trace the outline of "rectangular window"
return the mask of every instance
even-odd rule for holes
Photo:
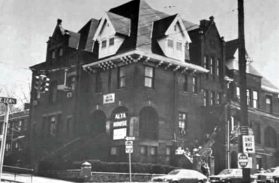
[[[147,146],[141,146],[140,149],[140,154],[146,156],[147,156]]]
[[[154,68],[149,66],[145,66],[145,75],[144,86],[150,88],[154,88]]]
[[[203,106],[208,106],[208,91],[207,90],[203,90]]]
[[[63,56],[63,48],[60,48],[59,51],[59,56]]]
[[[248,89],[246,90],[247,100],[247,106],[250,106],[250,101],[251,103],[250,96],[250,90]]]
[[[240,100],[240,89],[237,85],[236,90],[236,97],[239,102]]]
[[[254,123],[254,127],[255,133],[254,131],[255,135],[255,141],[257,144],[261,144],[261,127],[259,123]]]
[[[217,92],[216,95],[216,103],[217,105],[221,103],[220,100],[220,93]]]
[[[253,105],[252,103],[253,107],[254,108],[258,108],[258,92],[257,91],[253,91],[253,97],[252,95],[253,101]]]
[[[109,40],[109,46],[113,46],[114,44],[114,37],[111,37]]]
[[[272,113],[272,97],[270,96],[266,96],[266,108],[267,112]]]
[[[198,92],[197,83],[197,77],[194,76],[192,79],[192,83],[193,81],[192,86],[192,91],[193,93],[197,93]]]
[[[206,70],[208,68],[207,64],[208,66],[207,59],[207,58],[208,57],[204,56],[204,61],[203,66]]]
[[[97,74],[96,72],[95,85],[95,91],[96,93],[100,93],[102,88],[101,89],[102,86],[101,75],[99,71]]]
[[[150,147],[150,155],[155,156],[157,155],[157,147]]]
[[[187,113],[183,112],[179,112],[179,116],[178,120],[179,118],[178,125],[179,132],[182,136],[183,135],[187,134]]]
[[[171,155],[171,147],[166,147],[166,155],[169,156]]]
[[[56,51],[54,49],[52,52],[52,58],[54,59],[56,56]]]
[[[116,155],[117,153],[117,148],[115,147],[111,147],[110,151],[110,155]]]
[[[215,103],[214,98],[215,94],[212,90],[210,93],[210,105],[214,105]]]
[[[102,40],[101,44],[101,48],[106,48],[107,44],[107,40]]]
[[[220,74],[220,59],[217,59],[216,62],[216,76],[218,77]]]
[[[125,87],[125,67],[118,67],[118,88],[122,88]]]
[[[178,51],[182,51],[182,42],[176,42],[176,48]]]
[[[173,40],[169,39],[167,39],[167,45],[169,48],[173,48],[174,47],[174,43]]]
[[[187,92],[188,90],[188,76],[186,73],[184,76],[183,89],[183,91]]]
[[[214,69],[213,62],[214,61],[213,58],[210,58],[210,69],[209,67],[210,71],[210,74],[213,74],[214,73]]]

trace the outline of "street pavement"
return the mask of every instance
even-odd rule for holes
[[[16,176],[13,174],[3,172],[2,177],[2,179],[11,180],[19,182],[28,183],[75,183],[73,182],[67,181],[55,179],[43,177],[38,176],[24,175],[16,175]],[[1,181],[4,182],[6,181]]]

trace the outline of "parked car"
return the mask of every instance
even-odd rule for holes
[[[213,175],[209,177],[209,182],[214,183],[238,183],[242,182],[243,176],[243,174],[242,169],[224,169],[217,175]],[[252,175],[250,177],[252,183],[254,181],[256,177]]]
[[[176,169],[170,172],[166,175],[154,177],[151,180],[151,181],[156,182],[161,182],[178,183],[186,182],[189,183],[204,183],[207,181],[207,177],[201,173],[197,171],[188,169]]]
[[[262,172],[256,174],[257,176],[256,181],[259,183],[275,183],[273,182],[279,183],[279,167],[274,167],[276,168],[272,168],[268,171]]]

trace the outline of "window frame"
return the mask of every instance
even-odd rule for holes
[[[179,111],[178,116],[178,130],[181,135],[185,135],[187,134],[188,120],[188,116],[187,112],[183,112]]]
[[[192,92],[195,94],[199,93],[198,92],[198,83],[197,78],[198,77],[194,76],[192,78]]]
[[[188,79],[188,75],[186,74],[182,75],[184,76],[183,79],[184,79],[183,86],[183,90],[184,92],[188,92],[188,84],[189,86],[188,82],[189,84]]]
[[[117,87],[118,89],[125,88],[126,86],[126,70],[124,66],[120,66],[122,67],[118,67],[117,78]]]
[[[154,77],[155,79],[155,69],[154,67],[145,65],[144,68],[144,86],[147,88],[154,88],[155,81]],[[151,76],[147,75],[147,68],[150,68],[152,72],[151,71]],[[151,85],[152,86],[147,85],[150,83]],[[150,79],[151,81],[151,82],[149,81]],[[147,82],[148,80],[149,82]]]
[[[174,48],[174,40],[169,38],[167,40],[167,48],[175,49]]]

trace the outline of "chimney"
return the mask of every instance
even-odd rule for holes
[[[210,16],[209,18],[212,23],[214,20],[214,16]]]
[[[62,20],[61,19],[57,19],[57,25],[61,25],[62,24]]]

